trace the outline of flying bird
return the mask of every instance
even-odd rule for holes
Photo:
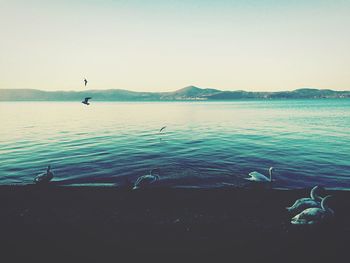
[[[90,105],[89,101],[91,98],[92,97],[87,97],[81,102],[86,105]]]
[[[289,207],[286,208],[288,212],[291,212],[296,214],[301,212],[308,208],[317,207],[321,207],[321,205],[322,197],[318,195],[318,192],[323,188],[318,186],[314,186],[316,187],[313,187],[310,193],[310,198],[301,198],[295,201],[293,205]]]
[[[142,176],[138,178],[134,184],[133,190],[146,187],[152,184],[160,179],[159,174],[159,169],[152,169],[149,174],[145,175]],[[157,174],[155,175],[153,174],[156,170]]]
[[[48,183],[52,180],[53,176],[53,173],[50,171],[51,167],[52,166],[48,165],[46,172],[38,175],[34,178],[34,183],[39,184],[43,184]]]
[[[329,195],[324,198],[323,199],[321,203],[321,207],[314,208],[310,208],[306,209],[291,219],[291,224],[300,224],[298,225],[315,224],[320,223],[325,220],[328,219],[334,215],[334,211],[330,208],[329,208],[327,204],[331,196]]]
[[[274,167],[270,167],[269,170],[269,178],[266,176],[258,172],[254,171],[250,173],[249,174],[250,177],[249,178],[245,178],[243,179],[248,180],[254,182],[272,182],[272,172],[274,169]]]
[[[86,88],[88,82],[86,78],[84,78],[84,83]]]
[[[160,133],[168,126],[164,126],[159,130],[159,134]]]

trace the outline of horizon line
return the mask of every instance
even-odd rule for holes
[[[91,91],[97,91],[118,90],[127,91],[131,92],[142,93],[167,93],[174,92],[187,88],[192,87],[202,89],[204,90],[209,89],[214,89],[223,92],[234,92],[238,91],[251,92],[257,93],[255,92],[265,92],[269,93],[284,92],[291,92],[302,89],[326,90],[328,90],[340,92],[350,92],[350,90],[343,90],[327,88],[320,88],[307,86],[305,87],[299,87],[294,89],[286,90],[277,90],[273,91],[265,90],[256,90],[252,91],[240,89],[230,90],[223,90],[213,87],[201,87],[193,85],[189,85],[175,90],[169,91],[139,91],[127,89],[117,88],[93,89],[83,88],[80,90],[48,90],[44,89],[26,88],[0,88],[0,90],[32,90],[48,92],[70,92]]]

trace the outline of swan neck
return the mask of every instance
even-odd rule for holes
[[[317,196],[315,193],[316,188],[315,187],[313,188],[312,189],[310,193],[310,195],[311,199],[316,200],[316,196]]]
[[[321,208],[326,211],[330,211],[333,212],[333,210],[332,210],[328,207],[327,202],[328,198],[323,198],[321,202]]]
[[[318,201],[321,201],[322,199],[317,193],[317,187],[315,187],[311,190],[310,195],[311,199]]]
[[[270,182],[272,182],[272,169],[269,169],[269,174]]]

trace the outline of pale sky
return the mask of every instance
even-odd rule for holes
[[[321,1],[305,0],[239,0],[235,1],[213,0],[160,1],[110,0],[51,0],[42,1],[28,0],[0,0],[0,88],[32,88],[46,90],[82,90],[84,76],[89,80],[88,89],[109,89],[114,88],[141,91],[172,91],[189,85],[226,90],[266,91],[289,90],[304,87],[326,88],[338,90],[350,90],[350,0]]]

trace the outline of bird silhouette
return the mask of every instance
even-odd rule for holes
[[[40,174],[34,178],[34,183],[39,184],[44,184],[49,183],[52,179],[54,175],[51,171],[51,167],[49,164],[45,173]]]
[[[91,98],[92,97],[87,97],[81,102],[86,105],[90,105],[89,101]]]
[[[144,175],[138,178],[134,184],[133,190],[141,188],[143,188],[147,187],[151,184],[152,184],[160,179],[159,174],[159,170],[157,167],[156,169],[152,169],[149,173],[150,174]],[[154,174],[155,171],[158,174]]]
[[[84,78],[84,83],[86,88],[88,82],[86,78]]]

